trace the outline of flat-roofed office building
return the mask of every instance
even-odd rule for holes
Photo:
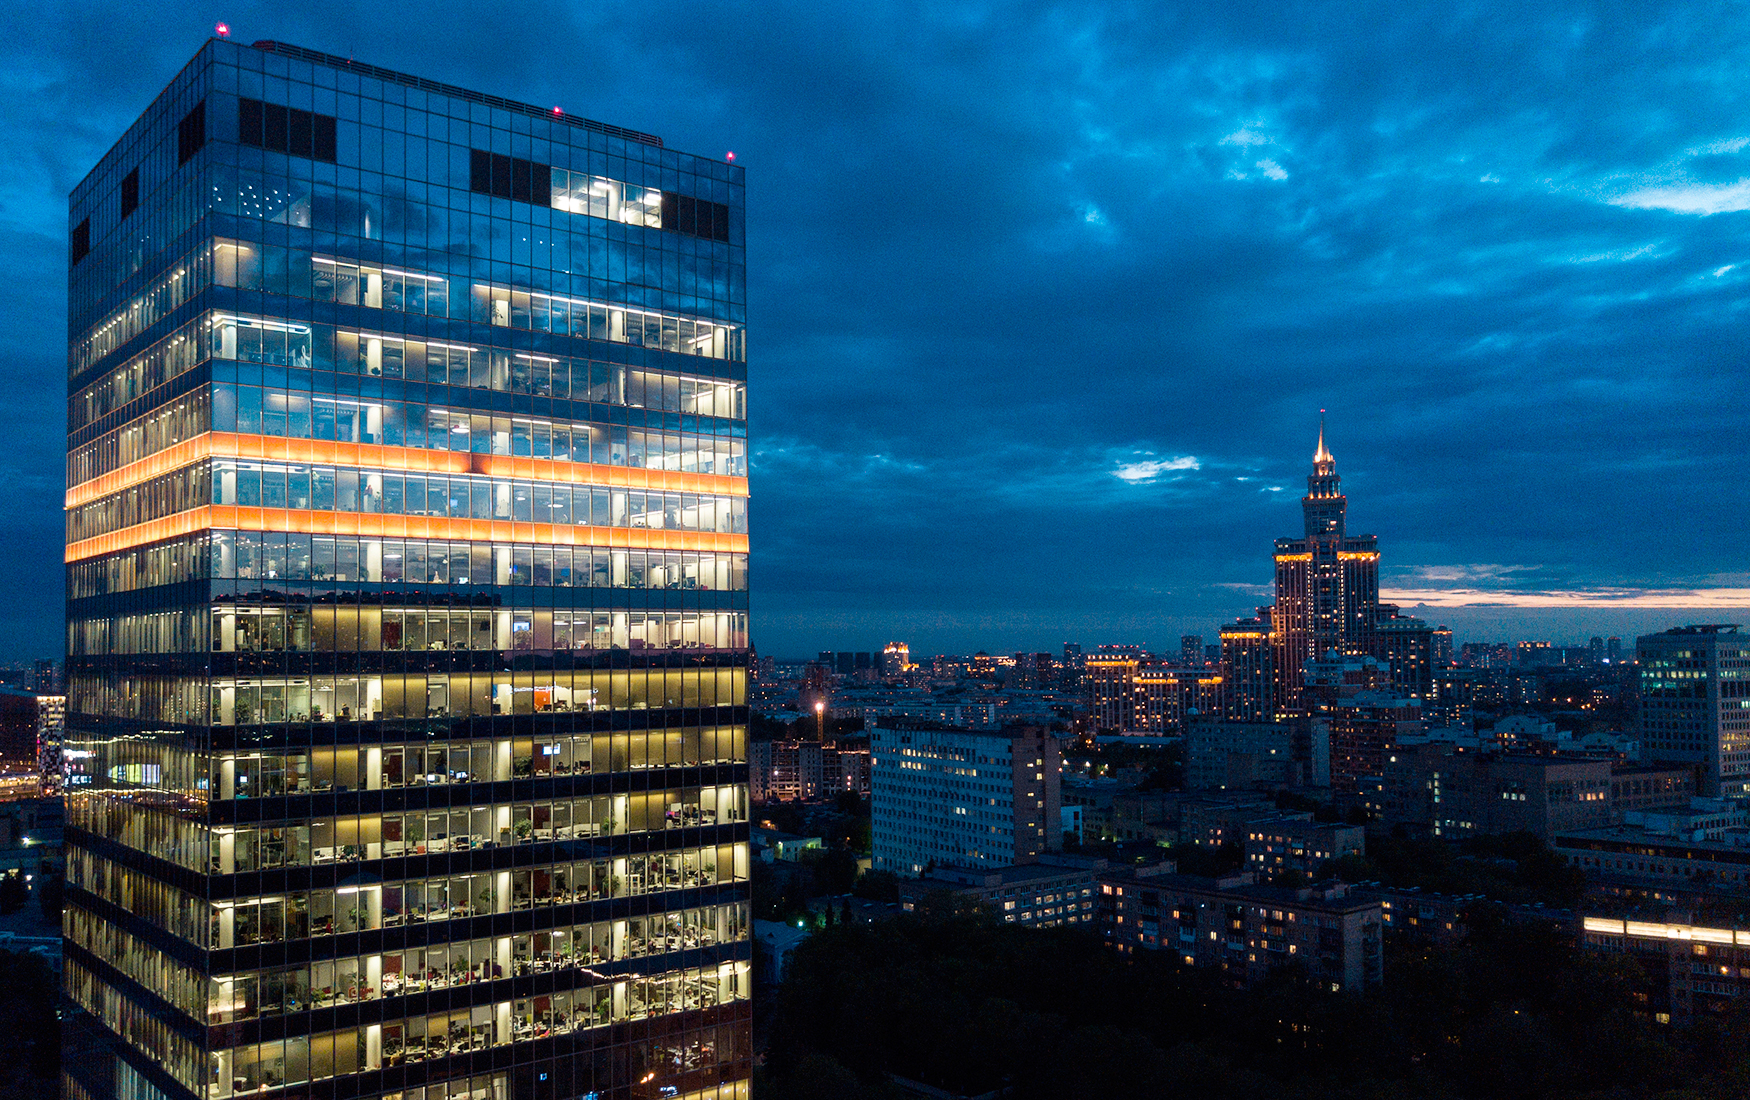
[[[66,1066],[67,1096],[150,1098],[249,1095],[416,1100],[605,1097],[746,1097],[750,1071],[747,936],[745,279],[742,168],[666,149],[659,138],[282,44],[208,42],[74,191],[70,203],[66,992],[109,1033],[111,1053]]]

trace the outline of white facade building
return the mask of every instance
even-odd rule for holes
[[[1061,849],[1061,742],[1037,727],[1015,727],[997,732],[956,729],[902,729],[876,725],[870,732],[873,759],[871,773],[874,868],[908,877],[944,867],[998,867],[1030,862],[1043,852]]]

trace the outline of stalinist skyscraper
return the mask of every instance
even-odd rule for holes
[[[1272,626],[1274,638],[1278,706],[1292,708],[1300,695],[1305,661],[1332,651],[1356,655],[1372,652],[1374,624],[1379,615],[1378,549],[1376,536],[1345,533],[1346,505],[1335,461],[1325,444],[1323,418],[1306,496],[1302,500],[1305,536],[1275,540],[1275,601]]]

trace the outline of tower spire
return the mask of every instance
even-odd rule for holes
[[[1317,448],[1314,458],[1315,463],[1333,462],[1333,457],[1326,448],[1324,440],[1325,422],[1325,410],[1321,408]]]

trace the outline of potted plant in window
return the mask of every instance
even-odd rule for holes
[[[516,838],[520,841],[524,841],[528,840],[533,831],[532,821],[528,819],[520,819],[515,823],[514,830]]]

